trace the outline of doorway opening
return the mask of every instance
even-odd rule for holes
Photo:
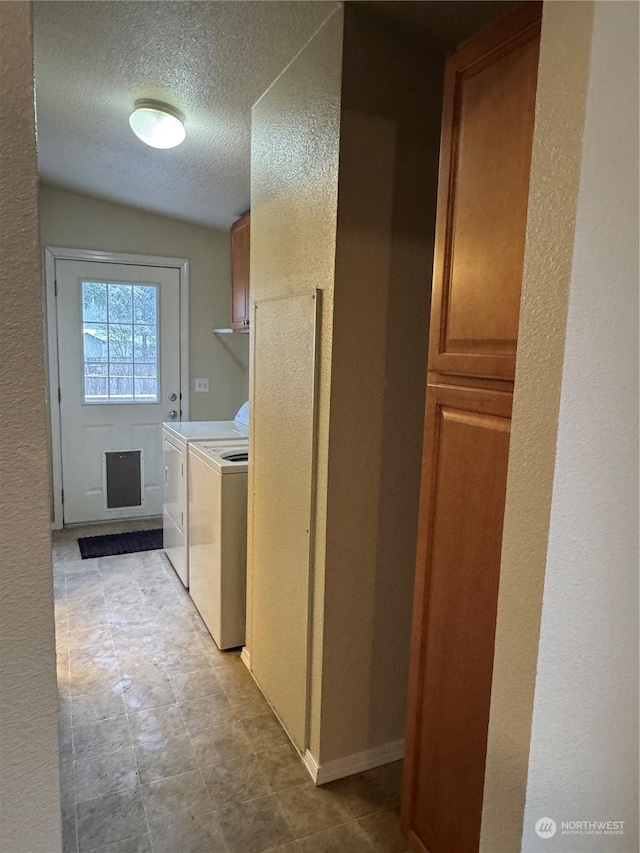
[[[166,420],[189,418],[189,260],[54,248],[45,249],[53,481],[53,527],[142,518],[158,518],[162,514],[164,475],[161,447],[161,423]],[[114,453],[132,454],[124,479],[137,484],[136,494],[108,497],[117,488],[118,472]]]

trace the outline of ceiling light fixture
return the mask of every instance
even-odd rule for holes
[[[136,136],[149,146],[159,149],[166,149],[175,147],[185,140],[186,134],[184,125],[185,117],[179,110],[165,103],[148,99],[135,100],[134,109],[129,118],[129,123]]]

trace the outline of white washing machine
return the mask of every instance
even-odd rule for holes
[[[244,645],[246,609],[246,535],[248,448],[246,442],[196,442],[189,445],[188,539],[189,545],[189,593],[219,649],[235,648]]]
[[[168,422],[163,424],[163,450],[165,471],[163,525],[163,548],[184,585],[188,587],[189,582],[188,531],[188,490],[189,472],[188,445],[194,441],[244,441],[248,446],[248,430],[249,404],[245,403],[238,412],[234,421],[214,421]]]

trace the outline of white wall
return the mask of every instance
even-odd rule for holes
[[[190,420],[230,420],[248,396],[248,377],[249,335],[213,336],[211,328],[228,327],[230,322],[230,258],[228,233],[136,210],[49,186],[43,185],[41,189],[41,239],[43,248],[49,246],[188,258],[190,263]],[[194,393],[194,378],[210,378],[210,393]]]
[[[557,449],[535,694],[523,840],[525,851],[618,852],[638,851],[638,357],[638,7],[636,3],[598,2],[595,6],[592,48],[560,404]],[[625,820],[624,836],[562,836],[562,820]],[[540,839],[533,830],[536,820],[549,815],[559,824],[554,840]]]
[[[45,397],[43,302],[38,233],[38,191],[36,165],[30,7],[29,2],[0,3],[0,126],[2,130],[0,177],[0,233],[1,315],[0,358],[3,399],[0,446],[0,714],[0,849],[5,853],[55,853],[61,848],[57,726],[57,702],[50,533],[49,483],[50,460]]]
[[[593,2],[553,2],[544,4],[541,37],[525,255],[501,561],[493,675],[484,790],[481,841],[481,853],[513,853],[521,844],[542,602],[552,496],[569,288],[572,274],[575,218],[580,176],[593,17]]]

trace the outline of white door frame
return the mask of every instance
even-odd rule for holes
[[[63,525],[61,421],[59,390],[59,375],[55,264],[57,260],[69,260],[99,262],[127,265],[171,268],[179,270],[180,306],[180,346],[181,418],[188,421],[189,413],[189,259],[88,250],[46,247],[44,251],[45,259],[46,320],[48,357],[48,380],[52,452],[52,507],[53,511],[52,529],[61,529]]]

